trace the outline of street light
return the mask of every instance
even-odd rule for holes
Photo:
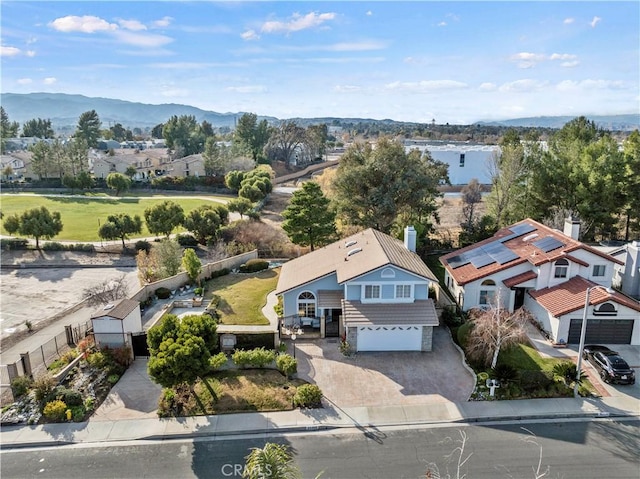
[[[293,345],[293,354],[294,360],[296,357],[296,350],[295,341],[297,337],[298,336],[302,335],[304,332],[300,326],[296,327],[294,324],[294,329],[292,330],[288,328],[285,329],[284,333],[290,337],[292,341]]]
[[[611,288],[600,285],[595,285],[588,288],[585,295],[585,304],[583,314],[578,354],[576,378],[574,388],[574,397],[578,398],[578,390],[581,377],[581,367],[586,333],[588,308],[590,303],[590,295],[592,290],[599,288],[603,288],[607,293],[611,294],[614,292]]]

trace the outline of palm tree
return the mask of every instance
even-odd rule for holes
[[[293,460],[291,454],[286,446],[274,443],[266,443],[263,448],[253,448],[250,454],[246,458],[245,468],[243,474],[243,478],[248,479],[302,479],[302,475],[298,467]]]

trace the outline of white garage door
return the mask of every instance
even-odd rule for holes
[[[422,340],[422,326],[382,325],[384,326],[362,326],[358,327],[357,338],[357,347],[358,351],[420,351]]]

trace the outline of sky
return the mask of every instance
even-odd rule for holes
[[[1,6],[1,89],[2,93],[58,92],[155,104],[180,103],[218,112],[251,112],[283,119],[297,117],[354,117],[430,123],[468,124],[477,121],[552,115],[599,115],[640,113],[640,2],[553,2],[357,1],[307,2],[113,1],[38,2],[3,0]]]

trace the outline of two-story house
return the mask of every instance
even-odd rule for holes
[[[321,337],[332,336],[343,336],[356,351],[430,351],[432,347],[432,329],[439,324],[434,303],[429,297],[429,286],[439,283],[434,275],[415,252],[416,233],[412,226],[405,229],[405,243],[373,229],[368,229],[283,264],[275,294],[281,295],[283,304],[282,330],[295,326],[318,331]]]
[[[445,268],[445,284],[461,309],[467,311],[473,308],[482,308],[495,303],[499,298],[502,306],[510,311],[523,307],[530,311],[556,342],[578,343],[588,288],[598,285],[603,287],[592,290],[588,307],[586,342],[629,344],[640,344],[640,303],[619,292],[607,292],[605,288],[611,288],[615,265],[623,264],[620,260],[578,241],[579,221],[566,219],[564,233],[529,219],[499,230],[493,237],[442,256],[441,261]]]

